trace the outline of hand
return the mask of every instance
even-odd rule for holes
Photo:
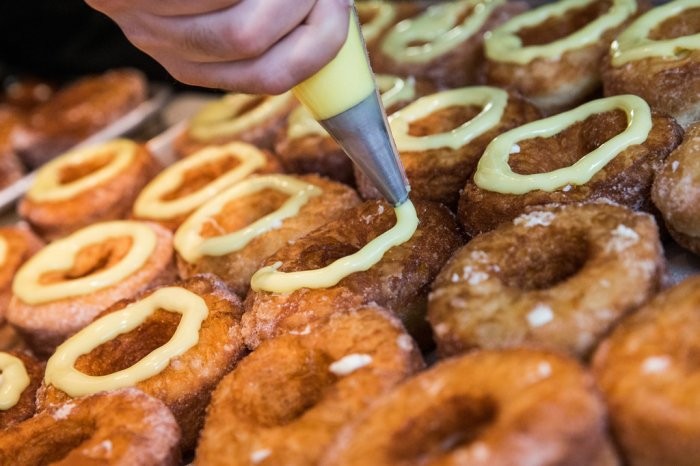
[[[89,5],[111,17],[120,27],[131,42],[161,63],[173,77],[187,84],[255,94],[280,94],[318,71],[337,54],[347,35],[352,0],[85,0]]]

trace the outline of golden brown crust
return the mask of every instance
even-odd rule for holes
[[[18,128],[14,138],[15,149],[26,165],[35,168],[113,122],[146,100],[148,92],[146,78],[142,73],[134,69],[121,69],[109,71],[101,75],[89,76],[81,79],[56,92],[46,103],[39,105],[32,110],[26,122]]]
[[[392,310],[400,317],[411,333],[420,338],[425,328],[424,313],[425,298],[430,284],[442,266],[461,243],[462,239],[453,216],[445,206],[422,201],[414,201],[420,223],[416,232],[410,240],[389,250],[378,263],[368,270],[351,274],[332,287],[323,289],[303,288],[289,294],[278,294],[251,291],[244,304],[246,312],[243,319],[244,333],[248,345],[254,349],[262,341],[289,330],[302,328],[309,322],[324,318],[330,313],[337,312],[349,303],[374,303]],[[291,244],[283,247],[264,262],[264,266],[282,262],[280,270],[286,272],[321,268],[337,259],[357,251],[373,239],[393,226],[396,222],[393,208],[384,201],[368,201],[343,213],[342,219],[330,222]]]
[[[187,262],[178,253],[177,263],[180,276],[184,278],[200,273],[214,273],[223,279],[239,296],[244,297],[248,294],[250,279],[254,272],[260,268],[262,262],[282,247],[300,238],[328,222],[339,218],[345,210],[358,205],[360,201],[354,190],[342,184],[330,181],[315,175],[304,175],[297,178],[321,188],[324,192],[319,196],[311,197],[296,216],[284,220],[280,226],[255,238],[240,250],[220,256],[203,256],[194,263]],[[221,213],[214,218],[211,224],[215,225],[211,232],[205,231],[205,236],[213,236],[238,230],[276,209],[289,197],[273,190],[264,190],[258,193],[234,200],[227,204]]]
[[[648,58],[628,62],[621,66],[613,67],[609,56],[605,59],[602,73],[605,95],[634,94],[641,96],[656,110],[667,113],[674,117],[680,125],[686,128],[694,122],[700,120],[700,50],[687,50],[680,59]],[[661,40],[700,33],[700,7],[683,11],[680,15],[670,18],[659,25],[650,35],[656,40]]]
[[[413,197],[446,204],[451,207],[455,207],[465,183],[470,179],[485,148],[496,136],[508,130],[539,118],[540,114],[536,108],[523,99],[511,93],[502,118],[496,126],[459,149],[444,148],[415,152],[401,152],[400,157],[411,185],[411,193]],[[451,130],[476,116],[482,109],[475,106],[467,107],[451,107],[434,113],[410,126],[409,133],[413,136],[424,136]],[[355,174],[359,191],[365,199],[382,199],[381,194],[368,178],[356,167]]]
[[[431,81],[439,88],[454,88],[483,82],[484,65],[483,38],[485,33],[527,9],[527,3],[519,1],[512,1],[495,8],[478,31],[466,40],[447,53],[424,63],[402,63],[384,53],[379,45],[375,48],[372,61],[375,72],[406,76],[410,76]],[[417,11],[416,15],[421,14],[423,11]],[[456,21],[463,18],[455,18]]]
[[[41,384],[44,373],[44,364],[35,358],[27,351],[9,351],[8,353],[13,356],[20,359],[23,363],[30,380],[29,384],[22,392],[16,405],[7,410],[0,410],[0,432],[8,428],[33,416],[36,410],[35,399],[36,392]]]
[[[600,63],[608,52],[610,44],[617,34],[632,20],[634,15],[618,27],[607,29],[598,41],[593,44],[574,50],[568,50],[557,60],[537,58],[526,64],[521,64],[498,61],[486,58],[486,81],[490,84],[515,90],[529,99],[546,115],[554,114],[573,107],[583,102],[599,89],[601,84]],[[570,35],[609,10],[612,3],[608,0],[599,0],[586,7],[568,10],[564,15],[550,18],[539,25],[518,32],[525,46],[545,44]]]
[[[60,238],[96,222],[126,218],[130,212],[134,201],[141,190],[160,169],[160,165],[143,145],[138,145],[132,162],[123,170],[107,181],[66,200],[50,201],[37,201],[28,196],[23,197],[18,206],[18,214],[31,224],[35,231],[48,241]],[[104,165],[83,164],[70,167],[59,175],[69,183],[100,169]]]
[[[44,244],[30,229],[25,223],[19,223],[15,225],[7,227],[0,227],[0,235],[7,244],[7,248],[5,260],[0,266],[0,323],[4,322],[4,316],[8,307],[12,295],[11,284],[16,272],[22,264],[41,248]]]
[[[601,451],[610,451],[609,441],[606,437],[605,411],[591,376],[572,360],[550,353],[522,349],[505,351],[481,351],[444,361],[409,380],[378,401],[342,430],[319,464],[323,466],[378,466],[382,465],[403,466],[419,464],[460,464],[500,466],[522,464],[525,457],[530,465],[590,466],[599,463]]]
[[[173,413],[181,429],[183,452],[193,448],[204,421],[205,410],[212,392],[223,376],[231,370],[244,353],[245,349],[239,323],[242,312],[241,302],[218,278],[211,275],[200,275],[175,285],[180,286],[195,293],[203,298],[209,310],[208,316],[202,323],[197,344],[178,357],[172,359],[167,367],[160,373],[137,384],[135,388],[164,402]],[[120,335],[77,359],[75,368],[89,375],[106,375],[133,365],[154,349],[166,343],[175,331],[180,319],[176,313],[158,310],[136,329]],[[40,409],[59,404],[69,400],[70,396],[51,385],[42,385],[37,395],[37,403]],[[156,290],[150,290],[133,299],[119,302],[100,314],[95,319],[122,309],[129,304],[144,298]]]
[[[549,206],[531,210],[511,223],[476,237],[452,257],[435,280],[429,302],[429,317],[441,355],[450,355],[476,348],[491,349],[524,346],[539,346],[566,352],[577,357],[586,357],[596,344],[620,318],[642,305],[656,293],[660,286],[665,268],[665,262],[654,219],[646,214],[634,213],[620,206],[605,204],[586,204],[582,205]]]
[[[167,200],[176,200],[198,190],[205,188],[207,184],[211,183],[231,170],[234,170],[238,164],[230,158],[225,158],[215,163],[211,163],[201,164],[193,169],[184,172],[182,179],[178,186],[161,198]],[[133,213],[132,217],[136,219],[155,222],[174,232],[187,218],[194,211],[190,211],[167,219],[151,218],[147,216],[139,216]],[[251,175],[255,175],[277,173],[282,171],[280,164],[276,158],[268,151],[261,150],[267,162],[261,167],[252,172]],[[196,158],[196,153],[191,155]]]
[[[655,180],[652,192],[652,198],[656,206],[661,212],[669,232],[678,243],[696,254],[700,254],[700,123],[696,123],[688,128],[682,144],[669,156]]]
[[[180,431],[168,408],[158,400],[132,388],[108,393],[99,394],[66,403],[44,411],[32,418],[9,429],[0,431],[0,464],[40,465],[49,464],[57,466],[92,465],[173,466],[180,464],[180,452],[179,447]]]
[[[209,145],[218,145],[233,141],[241,141],[246,142],[263,149],[272,151],[274,147],[276,135],[281,131],[285,124],[287,116],[298,104],[295,99],[290,99],[288,103],[276,112],[264,122],[248,129],[240,133],[224,137],[220,137],[205,141],[201,141],[190,135],[188,127],[176,138],[174,145],[174,149],[176,157],[183,158]],[[238,116],[245,116],[245,113]]]
[[[607,401],[614,433],[622,450],[630,464],[641,466],[663,465],[686,466],[696,465],[700,460],[700,446],[697,441],[700,434],[698,396],[698,374],[695,356],[700,349],[697,335],[700,330],[700,322],[697,304],[700,300],[700,280],[692,278],[659,295],[644,308],[621,323],[596,352],[593,362],[593,370]]]
[[[480,189],[472,180],[468,181],[460,198],[458,215],[467,233],[472,236],[491,230],[501,223],[509,222],[522,213],[528,207],[553,203],[562,204],[585,202],[606,199],[636,210],[652,210],[650,195],[653,181],[668,154],[681,142],[682,130],[671,117],[652,112],[652,128],[645,143],[629,146],[592,177],[588,183],[577,186],[567,186],[552,192],[537,190],[521,195],[504,194]],[[519,142],[520,153],[510,155],[509,164],[514,172],[523,174],[542,173],[570,165],[611,138],[623,131],[626,126],[625,116],[620,110],[593,115],[582,122],[576,123],[551,138],[533,138]]]
[[[50,355],[58,344],[93,320],[97,314],[117,301],[129,298],[146,289],[173,281],[177,275],[173,261],[172,233],[156,224],[149,224],[156,234],[157,240],[155,249],[141,268],[122,282],[86,295],[33,305],[24,302],[16,296],[12,297],[5,317],[18,331],[37,355],[44,356]],[[120,241],[110,240],[97,245],[86,247],[78,254],[76,263],[71,270],[55,271],[47,271],[47,274],[58,275],[55,279],[79,278],[101,270],[104,264],[109,264],[126,254]]]
[[[308,327],[305,331],[284,334],[263,343],[220,383],[213,396],[195,460],[196,465],[255,464],[260,457],[271,464],[284,464],[290,466],[315,464],[341,427],[362,412],[370,403],[409,376],[423,367],[423,361],[417,348],[400,323],[390,312],[374,305],[351,309],[331,316],[328,320]]]

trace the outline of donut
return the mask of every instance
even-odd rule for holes
[[[22,164],[16,154],[13,147],[12,137],[15,129],[19,122],[19,116],[11,109],[5,106],[0,106],[0,190],[7,187],[22,178],[25,170]]]
[[[21,351],[14,351],[8,352],[0,351],[0,371],[2,375],[0,382],[0,432],[33,416],[35,412],[35,395],[41,383],[44,371],[44,365],[27,352]]]
[[[685,134],[682,144],[671,153],[654,182],[652,193],[652,200],[661,213],[669,232],[678,244],[700,256],[700,212],[699,208],[700,196],[698,189],[700,182],[700,122],[689,127]]]
[[[636,15],[639,9],[636,0],[562,0],[546,4],[517,16],[491,31],[485,40],[484,47],[486,59],[486,81],[492,85],[514,89],[529,99],[546,114],[553,114],[580,104],[597,91],[601,85],[600,63],[617,33]]]
[[[329,222],[305,236],[281,248],[264,262],[264,267],[251,278],[252,290],[244,301],[245,314],[242,321],[248,347],[255,348],[262,341],[289,330],[303,328],[307,323],[322,319],[349,304],[362,304],[375,303],[391,310],[399,316],[411,333],[425,345],[425,304],[429,286],[444,263],[463,242],[453,215],[442,205],[416,200],[412,219],[418,217],[408,238],[403,237],[392,246],[387,243],[393,234],[399,234],[410,213],[395,211],[386,201],[368,201],[345,212],[340,219]],[[371,253],[373,261],[364,262]],[[377,252],[378,241],[384,246]],[[270,286],[274,279],[278,282],[276,286]],[[303,280],[309,275],[315,279]]]
[[[483,71],[483,40],[486,32],[527,8],[524,2],[508,2],[504,0],[458,0],[431,6],[396,24],[385,33],[376,49],[372,60],[374,67],[378,72],[415,77],[431,81],[440,88],[453,88],[481,82]]]
[[[141,72],[134,69],[118,69],[82,78],[57,91],[48,101],[35,107],[30,113],[26,121],[19,125],[12,138],[16,152],[27,166],[35,168],[57,155],[62,153],[98,131],[104,128],[146,100],[148,92],[146,78]]]
[[[553,205],[531,210],[507,224],[473,239],[450,259],[434,282],[428,305],[428,316],[441,355],[452,355],[475,348],[495,349],[523,346],[539,346],[585,358],[616,322],[645,303],[658,291],[664,274],[665,262],[654,217],[611,204],[571,204],[561,206]]]
[[[174,143],[175,153],[180,157],[185,157],[207,145],[221,144],[235,140],[246,142],[263,149],[271,150],[274,145],[274,138],[279,131],[289,113],[297,104],[292,94],[288,92],[277,96],[265,96],[241,94],[227,94],[218,99],[208,103],[196,114],[192,117],[185,129],[176,139]]]
[[[324,466],[447,464],[500,466],[511,465],[546,466],[552,465],[585,466],[618,464],[606,433],[605,409],[590,374],[570,359],[551,353],[523,349],[496,351],[480,351],[443,361],[403,383],[396,389],[378,400],[341,430],[335,441],[318,464]]]
[[[389,122],[402,162],[411,185],[411,192],[414,197],[442,203],[452,207],[456,206],[460,192],[476,167],[477,163],[487,144],[500,133],[540,117],[538,110],[524,100],[503,90],[485,86],[474,86],[440,92],[417,100],[408,106],[389,116]],[[369,178],[356,168],[355,172],[358,188],[362,196],[367,199],[381,199],[381,194]]]
[[[174,240],[179,274],[184,278],[200,273],[213,273],[219,276],[239,295],[243,297],[247,294],[251,277],[265,259],[287,244],[296,240],[331,220],[339,219],[347,209],[358,204],[359,200],[355,192],[347,186],[313,175],[295,177],[286,175],[269,175],[249,178],[224,191],[206,203],[191,215],[176,232]]]
[[[354,178],[352,162],[341,148],[330,136],[305,107],[299,105],[289,116],[285,130],[280,132],[275,148],[276,153],[288,171],[294,173],[316,173],[352,186]],[[431,92],[433,88],[428,82],[418,82],[413,78],[401,78],[397,76],[383,75],[376,75],[376,81],[377,87],[381,94],[381,98],[387,114],[392,113],[420,96]]]
[[[64,342],[48,360],[44,382],[37,395],[37,403],[40,408],[57,405],[70,399],[119,388],[134,387],[163,401],[173,413],[181,429],[183,452],[192,449],[204,421],[204,414],[212,392],[223,376],[230,371],[245,351],[239,323],[242,311],[240,300],[215,276],[201,275],[183,282],[149,291],[131,300],[121,301],[100,314],[93,322]]]
[[[140,192],[133,206],[133,217],[137,219],[157,222],[172,231],[176,230],[193,211],[217,194],[252,174],[259,173],[272,173],[280,171],[280,165],[271,154],[246,143],[234,141],[226,144],[208,146],[175,163],[160,173]]]
[[[56,158],[39,169],[27,193],[19,203],[18,212],[44,239],[51,240],[60,238],[96,222],[124,218],[130,213],[133,202],[140,191],[159,169],[159,165],[144,146],[126,139],[116,139],[108,142],[69,151]]]
[[[594,100],[567,112],[523,125],[500,135],[487,146],[472,179],[468,181],[460,197],[458,215],[467,233],[472,236],[491,230],[501,223],[509,222],[525,211],[526,207],[556,203],[588,202],[600,199],[607,199],[633,209],[653,211],[650,196],[653,180],[667,156],[681,141],[683,131],[672,118],[652,111],[641,98],[631,95],[623,95]]]
[[[43,246],[43,242],[23,223],[19,223],[13,226],[0,227],[0,323],[4,322],[4,316],[8,308],[12,295],[12,282],[15,274],[21,265]]]
[[[632,23],[614,41],[602,71],[605,95],[634,94],[641,96],[656,110],[671,114],[684,129],[694,122],[700,121],[700,5],[694,0],[675,0],[650,10]]]
[[[294,465],[315,465],[342,425],[356,417],[374,400],[423,367],[423,361],[415,344],[397,319],[388,311],[374,305],[346,310],[317,325],[310,326],[304,331],[286,333],[263,343],[222,380],[214,393],[197,451],[194,464],[207,466],[260,463]]]
[[[694,362],[699,347],[697,337],[700,326],[697,304],[700,300],[700,279],[693,277],[675,287],[660,294],[641,310],[623,321],[601,345],[594,355],[592,367],[598,383],[604,394],[610,415],[613,433],[630,466],[672,465],[677,466],[697,465],[700,461],[700,427],[698,423],[698,369]]]
[[[376,53],[376,48],[388,30],[401,20],[405,18],[413,15],[421,9],[420,3],[416,1],[407,1],[399,3],[394,3],[378,0],[357,2],[355,6],[357,14],[361,27],[361,32],[371,61]]]
[[[13,295],[6,314],[7,319],[25,339],[35,353],[42,356],[51,354],[56,346],[70,335],[86,325],[100,312],[117,301],[131,297],[143,290],[173,280],[175,276],[171,233],[158,225],[134,221],[114,221],[95,224],[78,231],[41,249],[17,271],[12,284]]]
[[[180,453],[178,444],[180,437],[179,429],[171,413],[163,403],[135,389],[127,389],[101,394],[69,402],[41,412],[31,419],[0,432],[0,464],[31,466],[53,465],[57,466],[90,465],[176,466],[180,464]]]

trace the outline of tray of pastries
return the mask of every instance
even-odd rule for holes
[[[293,96],[220,95],[154,139],[144,143],[121,137],[71,145],[32,173],[15,207],[17,221],[0,229],[0,465],[88,464],[171,465],[508,465],[651,466],[700,464],[698,357],[700,349],[700,89],[700,1],[676,0],[657,6],[634,0],[561,0],[536,7],[517,0],[462,0],[440,3],[367,1],[356,4],[389,125],[412,188],[409,202],[392,207]]]

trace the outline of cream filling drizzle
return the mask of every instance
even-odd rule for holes
[[[30,379],[22,360],[10,354],[4,352],[0,352],[0,410],[4,411],[13,408],[18,402],[22,393],[30,383]]]
[[[270,175],[266,176],[252,177],[237,184],[223,192],[202,206],[189,217],[177,231],[174,238],[175,249],[186,262],[193,263],[203,256],[220,256],[240,250],[255,238],[269,231],[281,227],[283,221],[297,215],[302,207],[313,197],[321,195],[323,190],[317,186],[286,175]],[[290,196],[279,209],[261,218],[240,230],[217,236],[206,238],[202,237],[201,233],[203,226],[220,212],[232,200],[264,190],[273,189],[286,194]]]
[[[415,63],[424,63],[435,59],[449,52],[462,43],[468,40],[479,31],[495,8],[505,3],[505,0],[460,0],[431,6],[423,13],[414,18],[402,21],[393,27],[386,35],[381,46],[382,52],[398,62]],[[457,18],[469,10],[473,9],[462,23],[455,24]],[[427,41],[422,45],[409,45],[417,41]]]
[[[517,36],[517,32],[521,29],[538,25],[550,18],[562,16],[570,10],[587,6],[597,0],[561,0],[529,11],[515,17],[486,34],[484,43],[486,56],[493,61],[513,63],[524,65],[538,58],[553,60],[559,59],[562,55],[568,51],[579,49],[598,42],[605,31],[616,27],[620,25],[636,12],[637,5],[635,0],[612,0],[612,4],[608,11],[580,29],[562,38],[546,44],[539,45],[523,46],[521,39]]]
[[[443,148],[459,149],[497,125],[502,117],[508,102],[508,95],[506,91],[497,88],[484,86],[476,86],[445,91],[421,98],[409,105],[389,116],[389,122],[397,148],[400,152],[421,151]],[[469,106],[471,105],[482,107],[481,111],[478,115],[451,131],[419,137],[409,135],[410,124],[441,110],[455,106]]]
[[[4,266],[6,262],[7,258],[8,248],[8,244],[6,239],[4,236],[0,235],[0,267]]]
[[[689,50],[700,50],[700,33],[664,40],[653,40],[648,37],[652,29],[672,17],[679,15],[688,9],[700,8],[700,3],[696,0],[677,0],[655,8],[638,17],[628,28],[623,31],[611,45],[612,66],[620,66],[628,62],[653,57],[661,57],[667,59],[676,59]]]
[[[84,192],[88,191],[113,178],[128,167],[133,162],[138,146],[135,142],[124,139],[117,139],[101,144],[73,150],[65,153],[43,166],[37,173],[36,177],[27,194],[29,198],[35,201],[61,201],[70,199]],[[93,172],[68,183],[61,183],[61,173],[63,169],[86,163],[93,159],[107,153],[113,155],[108,164]]]
[[[260,97],[259,96],[243,94],[228,94],[217,100],[207,104],[192,118],[189,130],[189,134],[197,141],[206,142],[219,138],[236,135],[265,122],[290,105],[294,101],[291,91],[277,96],[266,96],[262,102],[250,110],[241,115],[241,110]]]
[[[59,346],[53,356],[48,360],[44,379],[46,384],[50,384],[73,397],[83,396],[99,392],[133,386],[162,372],[169,364],[171,360],[183,354],[199,342],[199,330],[209,311],[204,299],[191,291],[178,287],[160,288],[147,297],[120,310],[103,316],[78,332]],[[74,366],[79,356],[89,353],[96,348],[120,335],[132,331],[146,321],[158,308],[183,315],[176,330],[167,343],[155,349],[136,363],[128,368],[104,376],[91,376],[77,370]]]
[[[651,113],[648,105],[642,98],[632,95],[621,95],[591,101],[567,112],[523,125],[498,136],[488,145],[478,165],[474,178],[476,185],[485,190],[507,194],[524,194],[533,190],[553,191],[568,185],[582,185],[586,183],[621,152],[633,145],[643,143],[647,139],[652,126]],[[546,138],[554,135],[573,124],[584,120],[594,114],[611,111],[617,109],[623,110],[626,114],[628,123],[626,129],[580,159],[572,165],[549,172],[526,175],[514,173],[507,162],[519,141],[539,137]]]
[[[397,76],[389,75],[376,75],[375,78],[378,88],[381,94],[381,99],[384,107],[388,108],[398,103],[413,100],[416,94],[415,78],[411,77],[405,79]],[[298,106],[290,115],[288,122],[288,137],[291,139],[297,139],[308,136],[329,136],[325,130],[304,106]]]
[[[377,39],[380,35],[395,19],[397,15],[397,7],[393,4],[382,1],[369,1],[356,4],[357,11],[361,14],[370,14],[374,17],[369,21],[361,25],[362,34],[366,42],[371,42]]]
[[[156,247],[157,239],[155,232],[146,224],[134,221],[114,221],[94,224],[76,232],[67,237],[54,241],[42,249],[25,263],[18,271],[13,282],[13,293],[25,303],[35,305],[88,294],[95,292],[121,282],[143,266]],[[68,270],[74,265],[77,254],[86,246],[119,237],[129,237],[132,241],[131,248],[121,260],[107,269],[83,277],[50,284],[41,284],[40,279],[45,273],[55,270]]]
[[[169,219],[192,211],[220,192],[245,178],[266,164],[266,156],[254,146],[240,142],[234,142],[221,146],[209,146],[174,164],[162,172],[143,189],[136,201],[134,207],[134,213],[140,217],[154,219]],[[188,171],[195,170],[200,166],[228,158],[234,157],[240,162],[237,166],[190,194],[170,200],[163,200],[162,197],[181,186],[185,180],[185,175]]]
[[[394,226],[371,241],[361,249],[355,253],[337,260],[325,267],[319,269],[294,272],[282,272],[278,270],[283,263],[278,262],[272,265],[261,268],[251,277],[251,288],[255,291],[264,291],[276,293],[290,293],[301,288],[319,289],[333,286],[352,273],[366,271],[379,262],[388,250],[409,240],[415,232],[419,223],[412,201],[408,200],[394,209],[398,220]]]

